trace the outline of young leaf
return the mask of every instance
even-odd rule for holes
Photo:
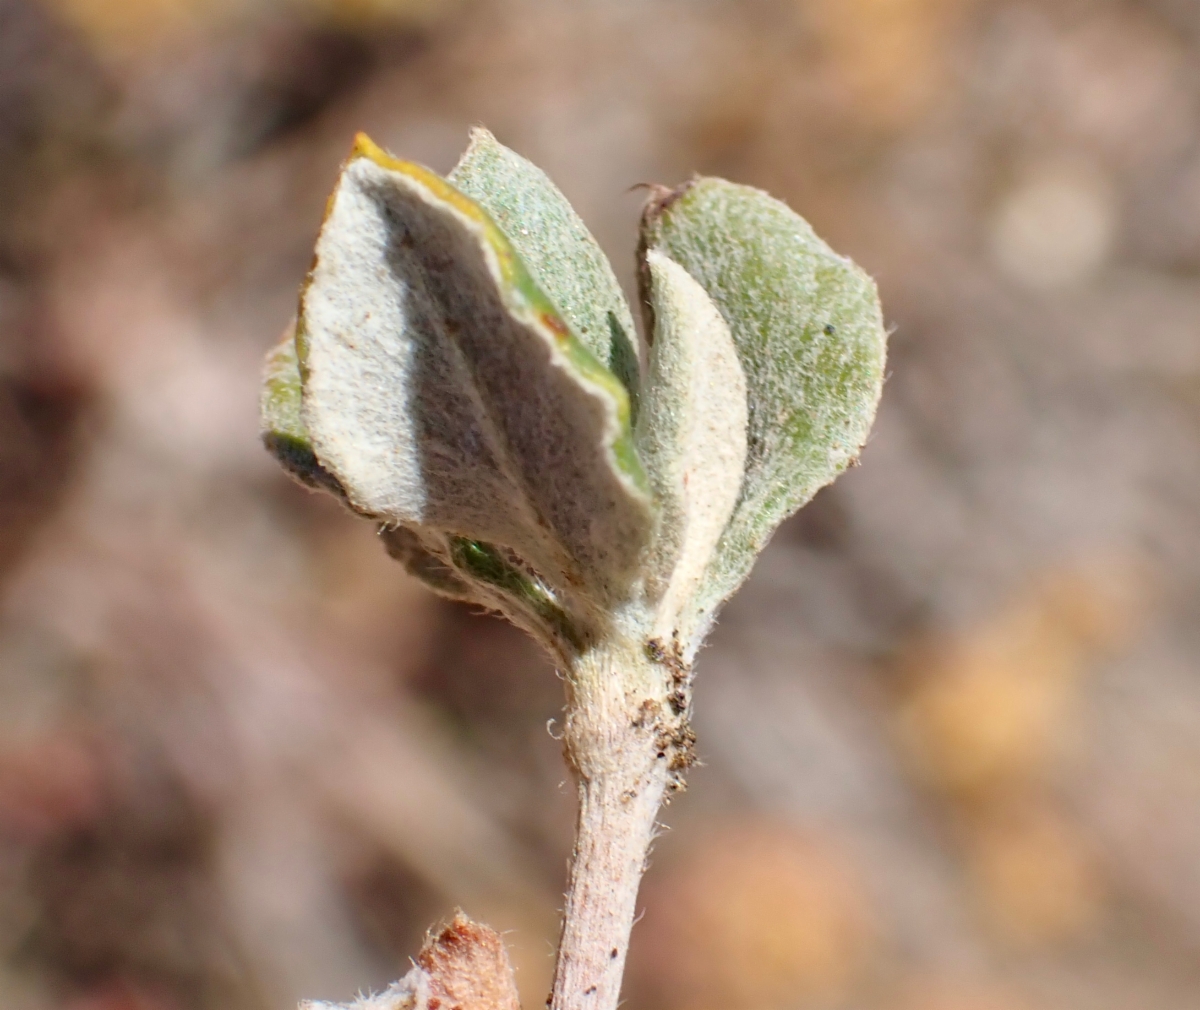
[[[691,603],[739,497],[746,457],[747,401],[746,383],[729,328],[706,292],[682,267],[660,252],[651,249],[646,256],[655,325],[642,412],[637,429],[637,447],[660,501],[661,517],[648,589],[658,602],[653,634],[666,639],[677,631],[681,639],[689,642],[695,630]]]
[[[302,1001],[298,1010],[438,1010],[443,1007],[459,1010],[521,1010],[513,972],[502,937],[492,929],[457,912],[451,922],[437,936],[429,935],[408,974],[379,994],[362,996],[347,1004]]]
[[[281,341],[267,354],[260,406],[263,443],[292,476],[311,488],[328,491],[344,499],[344,494],[336,478],[322,467],[317,459],[301,415],[302,403],[302,385],[294,337],[295,321],[288,326]]]
[[[472,129],[469,147],[447,179],[486,210],[508,238],[541,289],[557,307],[578,337],[626,386],[636,416],[638,390],[638,358],[633,317],[607,258],[568,200],[541,169],[498,142],[485,128]]]
[[[528,570],[519,559],[507,556],[503,550],[492,545],[459,537],[449,539],[449,554],[457,570],[473,582],[479,602],[501,612],[514,623],[547,643],[561,655],[569,656],[584,649],[586,636],[560,605],[554,593],[535,572]]]
[[[474,585],[460,576],[449,557],[444,535],[426,533],[429,542],[416,530],[403,526],[384,526],[379,528],[379,535],[389,556],[400,562],[411,575],[419,579],[441,596],[462,602],[481,604],[480,594]]]
[[[886,339],[875,284],[860,268],[832,251],[800,216],[762,191],[714,178],[702,178],[650,201],[643,218],[642,250],[659,250],[678,262],[710,294],[730,328],[748,384],[749,415],[747,460],[740,499],[708,571],[698,601],[700,634],[721,604],[741,583],[777,525],[856,459],[868,433],[882,387]]]
[[[602,609],[627,596],[653,523],[653,505],[632,441],[628,395],[621,384],[574,335],[487,212],[431,171],[389,157],[361,134],[329,205],[308,283],[302,293],[297,339],[302,386],[302,419],[319,463],[337,479],[354,508],[388,523],[422,527],[512,550],[555,591],[578,594]]]
[[[385,525],[378,530],[388,554],[439,595],[503,612],[515,623],[551,644],[580,647],[581,637],[563,611],[555,605],[552,595],[532,577],[504,559],[500,552],[486,544],[447,537],[441,532]],[[261,406],[264,444],[299,482],[315,489],[329,491],[346,501],[338,481],[319,465],[301,417],[301,384],[292,323],[279,344],[267,356]]]
[[[497,611],[544,643],[562,657],[570,656],[584,647],[585,634],[559,604],[552,590],[545,586],[536,574],[525,569],[520,562],[492,545],[459,537],[449,537],[437,531],[385,526],[379,532],[389,556],[403,564],[407,571],[442,596]]]

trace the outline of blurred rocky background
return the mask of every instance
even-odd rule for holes
[[[668,811],[645,886],[626,992],[631,1010],[1178,1010],[1200,1009],[1200,7],[1183,0],[0,0],[0,1006],[20,1010],[284,1010],[300,996],[344,999],[402,974],[426,927],[458,906],[507,932],[527,1008],[545,997],[574,806],[549,722],[561,714],[561,683],[534,647],[502,622],[433,599],[385,557],[369,526],[289,482],[256,442],[259,359],[287,322],[337,166],[360,128],[400,155],[448,171],[476,121],[547,169],[588,220],[630,287],[640,182],[677,183],[696,170],[766,187],[877,276],[893,333],[890,382],[863,462],[782,528],[701,656],[696,701],[702,765]]]

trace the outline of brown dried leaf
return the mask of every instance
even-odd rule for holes
[[[404,977],[379,994],[363,996],[347,1005],[304,1000],[298,1010],[521,1010],[512,969],[502,939],[497,932],[457,911],[452,921],[436,937],[430,936],[417,956],[415,965]]]
[[[428,1010],[521,1010],[511,965],[501,937],[494,929],[474,921],[458,910],[451,922],[438,936],[427,941],[417,958],[417,965],[430,975]]]

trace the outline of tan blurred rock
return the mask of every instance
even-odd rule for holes
[[[1047,802],[1022,802],[977,818],[968,831],[965,852],[971,886],[983,917],[1000,939],[1023,946],[1037,946],[1076,939],[1095,927],[1104,915],[1106,895],[1103,880],[1081,832]]]
[[[696,1010],[769,1010],[837,996],[846,990],[871,946],[873,934],[868,899],[854,866],[832,839],[803,835],[784,825],[754,822],[712,832],[693,846],[647,887],[645,921],[634,931],[632,984],[647,995],[647,1005]]]
[[[1030,1010],[1027,1003],[1018,1000],[996,983],[950,980],[935,978],[919,978],[908,981],[894,1000],[884,1002],[884,1010]]]
[[[830,62],[830,88],[838,92],[846,109],[866,127],[887,130],[904,128],[929,109],[943,91],[950,71],[949,57],[964,15],[975,5],[973,0],[819,0],[802,5]]]
[[[896,715],[897,739],[911,769],[925,784],[949,795],[965,797],[1039,778],[1076,733],[1075,721],[1082,677],[1090,663],[1129,638],[1139,623],[1144,607],[1145,581],[1140,569],[1127,563],[1047,573],[1002,611],[965,633],[931,639],[908,650],[899,664],[909,686]]]

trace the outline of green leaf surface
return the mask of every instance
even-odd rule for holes
[[[302,384],[301,420],[319,464],[336,478],[353,508],[390,524],[402,524],[511,550],[550,590],[605,610],[628,594],[655,520],[651,496],[633,445],[627,390],[574,334],[488,212],[428,169],[391,158],[361,135],[329,204],[309,280],[302,294],[297,343]]]
[[[882,388],[887,340],[875,285],[864,271],[829,248],[795,211],[761,191],[714,178],[700,178],[677,190],[653,198],[643,217],[642,250],[659,250],[681,265],[710,294],[730,328],[748,385],[748,451],[740,498],[711,563],[697,600],[702,626],[711,621],[718,607],[741,583],[777,525],[853,462],[866,440]]]
[[[487,129],[474,128],[466,151],[447,179],[488,212],[525,263],[538,287],[547,295],[582,342],[623,382],[636,409],[638,390],[638,358],[633,317],[607,257],[567,199],[542,170],[497,141]]]

